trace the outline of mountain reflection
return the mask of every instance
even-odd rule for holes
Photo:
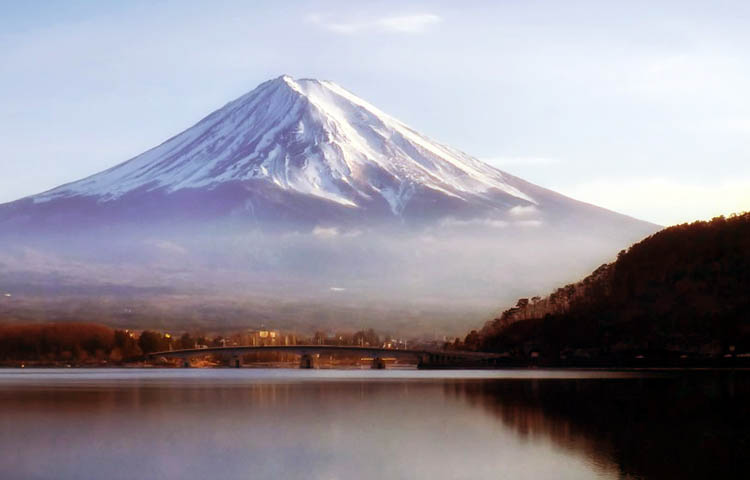
[[[547,440],[564,450],[586,457],[598,465],[616,464],[620,478],[664,479],[669,478],[744,478],[750,470],[750,372],[721,373],[697,372],[631,379],[579,379],[575,380],[537,379],[528,381],[506,380],[446,385],[446,389],[459,396],[465,396],[469,403],[488,409],[507,427],[523,438],[536,442]]]

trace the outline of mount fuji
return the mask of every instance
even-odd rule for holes
[[[220,296],[224,305],[267,305],[246,314],[270,322],[306,324],[323,315],[360,319],[354,323],[390,322],[408,312],[409,323],[432,328],[428,318],[450,306],[471,305],[485,313],[527,289],[550,287],[567,278],[574,279],[638,239],[657,230],[657,226],[579,202],[500,171],[454,148],[435,142],[334,83],[309,79],[294,79],[285,75],[264,83],[151,150],[99,174],[0,206],[0,288],[22,290],[31,282],[58,294],[64,286],[121,285],[167,288],[175,297],[189,292],[205,304]],[[284,320],[277,302],[294,303],[294,321]],[[455,315],[445,323],[455,325]]]

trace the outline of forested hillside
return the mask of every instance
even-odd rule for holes
[[[545,298],[520,299],[516,306],[466,337],[463,347],[508,353],[515,358],[535,358],[552,363],[592,360],[622,361],[636,359],[659,361],[681,359],[732,358],[750,352],[750,212],[728,217],[718,217],[709,222],[696,222],[667,228],[621,252],[614,263],[602,266],[582,281],[559,289]]]

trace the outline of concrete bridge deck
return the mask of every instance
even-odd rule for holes
[[[272,345],[270,346],[242,346],[214,347],[154,352],[146,355],[151,358],[178,358],[184,360],[183,365],[188,366],[190,357],[209,355],[223,355],[232,357],[232,364],[236,367],[240,367],[240,357],[247,354],[264,352],[285,352],[300,355],[300,368],[315,368],[315,358],[321,354],[355,354],[373,359],[373,368],[385,368],[385,358],[395,358],[403,360],[413,360],[421,368],[446,368],[465,365],[476,366],[488,366],[495,365],[501,359],[500,355],[482,352],[462,351],[389,349],[377,347],[316,345]]]

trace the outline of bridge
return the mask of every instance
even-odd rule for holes
[[[503,359],[502,355],[481,352],[463,351],[391,349],[375,347],[316,345],[293,345],[275,346],[238,346],[186,349],[155,352],[147,354],[148,358],[173,358],[182,359],[184,368],[190,366],[189,360],[193,357],[209,355],[219,355],[231,357],[231,365],[237,368],[241,367],[241,357],[246,354],[255,353],[283,352],[300,355],[300,368],[315,368],[318,357],[322,354],[353,354],[372,359],[372,368],[381,369],[385,368],[387,359],[398,359],[414,361],[419,368],[435,368],[486,367],[499,365]]]

